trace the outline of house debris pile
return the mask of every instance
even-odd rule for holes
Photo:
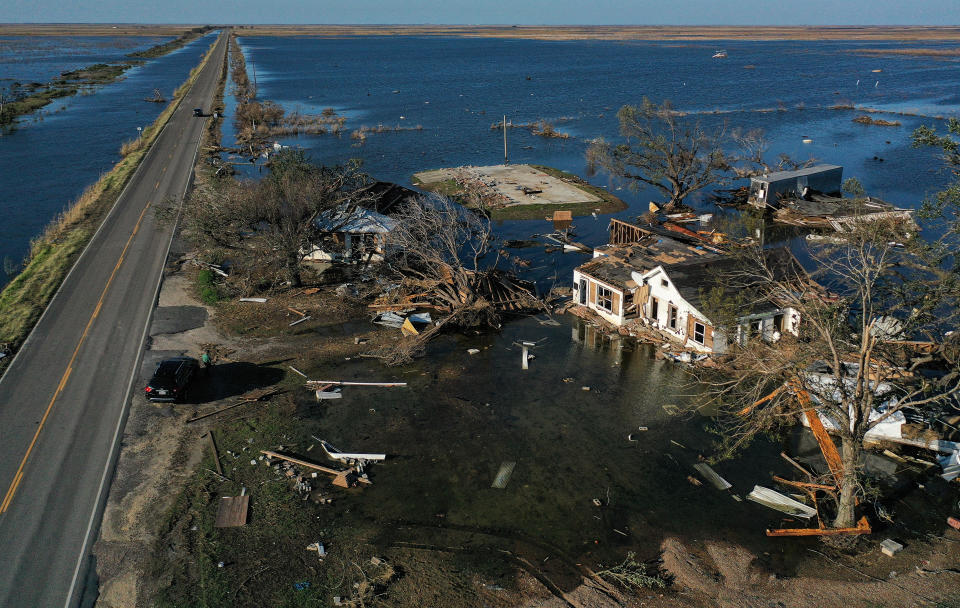
[[[393,311],[422,308],[449,314],[466,307],[489,306],[499,313],[521,313],[542,309],[541,300],[536,296],[534,284],[515,277],[501,270],[493,269],[485,271],[465,273],[469,284],[459,287],[454,280],[421,280],[406,278],[399,285],[380,296],[369,308],[379,311]]]
[[[797,198],[781,201],[781,208],[774,212],[774,220],[780,223],[798,226],[833,229],[838,232],[848,232],[859,223],[880,220],[894,220],[903,224],[905,232],[916,227],[910,210],[896,208],[892,204],[870,197],[849,199],[812,193],[805,198]]]
[[[452,181],[457,191],[470,194],[478,198],[481,205],[488,209],[534,204],[548,204],[555,205],[588,203],[600,205],[602,199],[569,181],[546,173],[532,166],[524,164],[512,165],[477,166],[467,166],[421,172],[414,175],[415,183],[428,187]]]
[[[317,504],[328,504],[332,502],[332,498],[323,491],[321,482],[317,481],[320,473],[332,477],[331,485],[342,488],[350,488],[372,484],[362,465],[345,468],[331,468],[283,453],[270,450],[261,450],[260,462],[267,466],[272,467],[277,477],[290,480],[292,489],[302,496],[303,500],[313,499]]]
[[[773,220],[782,224],[847,232],[859,223],[891,219],[902,223],[905,230],[916,229],[911,210],[898,208],[891,204],[871,197],[843,198],[841,194],[843,167],[834,165],[818,165],[791,171],[781,171],[752,177],[747,202],[755,207],[773,210]]]

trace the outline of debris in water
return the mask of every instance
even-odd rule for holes
[[[882,553],[888,556],[892,557],[903,549],[903,545],[891,539],[886,539],[880,543]]]
[[[513,461],[504,461],[501,465],[499,470],[492,484],[491,488],[504,489],[508,482],[517,463]]]
[[[703,478],[720,490],[726,490],[732,487],[732,484],[731,484],[721,477],[706,463],[698,463],[693,465],[694,467]]]

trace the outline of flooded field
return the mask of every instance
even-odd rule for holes
[[[501,334],[475,338],[451,337],[432,347],[427,357],[396,371],[364,359],[354,359],[330,369],[310,369],[310,377],[332,376],[348,381],[397,380],[409,382],[407,389],[346,388],[342,400],[316,402],[309,392],[302,395],[299,412],[316,425],[318,435],[344,451],[390,453],[388,461],[371,469],[376,484],[335,509],[343,523],[366,519],[380,531],[377,544],[426,539],[435,527],[477,532],[501,531],[491,539],[473,539],[481,545],[528,536],[592,563],[621,559],[625,548],[637,550],[643,559],[655,559],[664,537],[712,538],[721,527],[725,538],[742,542],[765,557],[772,568],[788,572],[795,566],[790,554],[804,543],[771,542],[761,533],[766,526],[779,527],[782,515],[749,502],[737,502],[730,494],[744,497],[756,483],[768,483],[770,471],[789,474],[789,466],[777,455],[784,446],[760,441],[739,460],[718,465],[717,470],[735,486],[730,492],[721,492],[706,484],[697,486],[687,480],[700,458],[711,454],[713,437],[705,430],[706,418],[676,411],[688,405],[689,379],[674,363],[654,359],[650,347],[604,337],[576,319],[553,328],[529,319],[505,325]],[[519,340],[537,341],[530,369],[521,370]],[[502,489],[491,487],[503,463],[516,463]],[[471,356],[468,347],[481,350]]]
[[[27,253],[30,239],[39,233],[50,220],[118,161],[121,143],[137,138],[137,128],[151,124],[167,104],[145,102],[144,98],[151,98],[156,87],[169,99],[216,37],[216,33],[211,33],[187,44],[181,49],[128,70],[121,80],[92,89],[89,93],[56,100],[38,113],[23,117],[13,128],[0,131],[0,164],[6,169],[0,173],[0,215],[4,220],[0,225],[0,258],[8,268],[16,268]],[[75,64],[68,53],[58,46],[49,51],[57,57],[47,70],[61,71]],[[151,46],[142,42],[135,47],[119,50],[109,49],[109,57],[97,55],[95,60],[119,59],[119,55]],[[9,65],[0,64],[0,75],[11,73]],[[10,278],[0,271],[0,286]],[[85,55],[76,66],[90,65]],[[64,45],[64,39],[58,38],[57,42]]]
[[[14,83],[46,82],[64,72],[80,69],[97,63],[121,62],[128,60],[127,54],[145,50],[170,39],[166,37],[152,36],[56,36],[0,35],[0,90],[7,90]]]
[[[359,157],[373,177],[409,185],[415,172],[445,167],[502,163],[502,133],[490,127],[504,116],[514,124],[545,121],[569,138],[544,138],[520,128],[508,131],[510,162],[546,165],[579,175],[621,197],[631,207],[612,216],[629,219],[647,211],[648,201],[661,199],[653,190],[634,190],[604,174],[590,175],[584,153],[591,139],[619,140],[616,112],[624,104],[639,104],[644,96],[656,101],[670,99],[676,109],[696,117],[711,129],[762,129],[769,143],[768,160],[784,153],[802,161],[811,157],[844,166],[844,177],[857,176],[871,195],[911,209],[945,182],[936,152],[910,147],[910,133],[920,124],[943,125],[960,107],[956,89],[960,81],[956,58],[875,54],[885,48],[895,51],[901,44],[828,41],[745,42],[543,41],[416,37],[277,37],[241,36],[240,41],[251,77],[255,66],[260,99],[276,100],[288,111],[319,113],[328,106],[347,119],[343,134],[279,138],[282,144],[306,148],[317,162],[332,164]],[[548,286],[555,276],[563,283],[583,257],[527,249],[522,256],[531,261],[531,274]],[[577,240],[592,246],[606,242],[607,215],[576,220]],[[498,221],[499,237],[521,240],[550,228],[543,220]],[[853,123],[863,113],[854,106],[901,114],[871,114],[902,122],[897,128]],[[369,133],[362,141],[349,136],[353,130],[378,126],[403,128],[421,125],[422,129]],[[704,194],[686,201],[707,211],[717,211]],[[241,175],[259,176],[258,168],[240,166]],[[711,58],[721,46],[729,52],[726,59]],[[935,44],[939,48],[956,48],[956,44]]]

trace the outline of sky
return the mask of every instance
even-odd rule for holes
[[[0,5],[0,22],[69,23],[171,23],[222,24],[487,24],[574,25],[957,25],[960,21],[960,0],[335,0],[153,0],[1,0]]]

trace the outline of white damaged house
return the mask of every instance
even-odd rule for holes
[[[719,328],[708,312],[718,304],[710,300],[734,295],[729,287],[730,279],[734,274],[742,275],[745,261],[692,244],[687,244],[663,235],[647,234],[635,242],[596,248],[593,259],[574,270],[573,298],[576,304],[592,311],[606,321],[617,327],[643,326],[652,328],[682,347],[705,353],[724,353],[730,340],[745,344],[752,339],[778,340],[786,332],[796,335],[800,319],[796,310],[768,301],[742,304],[736,312],[737,324],[735,328]],[[766,253],[776,268],[799,269],[799,265],[787,249],[774,249]]]

